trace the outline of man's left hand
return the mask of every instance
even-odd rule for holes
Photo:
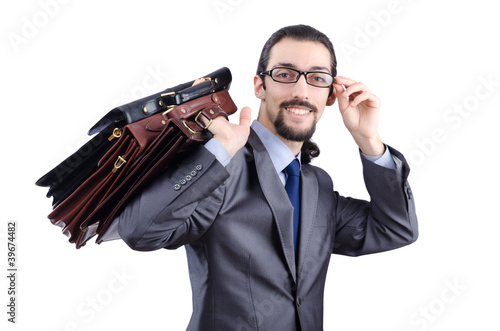
[[[337,76],[333,85],[341,114],[345,125],[364,155],[371,156],[378,156],[383,154],[385,149],[378,132],[378,125],[380,114],[380,107],[381,103],[380,99],[369,90],[363,83],[355,81],[347,77]]]

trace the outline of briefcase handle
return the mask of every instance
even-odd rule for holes
[[[229,89],[232,79],[231,71],[226,66],[215,71],[202,77],[207,79],[203,82],[193,86],[194,80],[176,86],[115,108],[110,111],[102,118],[89,130],[88,134],[93,135],[111,126],[117,127],[121,127],[145,118],[157,113],[166,111],[169,107],[178,105],[211,93],[215,93],[224,89]]]

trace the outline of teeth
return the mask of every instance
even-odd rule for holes
[[[288,111],[294,114],[299,115],[304,115],[310,112],[310,110],[299,109],[293,108],[286,108],[287,110]]]

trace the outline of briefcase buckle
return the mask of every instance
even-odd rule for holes
[[[115,172],[122,167],[127,161],[121,156],[118,156],[118,157],[114,164],[114,168],[112,170],[113,173],[117,173]]]
[[[213,119],[208,117],[205,115],[204,115],[208,120],[209,118],[209,123],[204,127],[203,128],[204,124],[202,122],[198,121],[199,117],[204,113],[201,111],[196,115],[194,122],[195,120],[196,124],[200,125],[204,130],[208,129],[211,125],[213,121]],[[212,109],[211,112],[213,112]]]

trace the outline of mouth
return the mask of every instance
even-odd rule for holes
[[[293,114],[296,115],[302,116],[310,113],[312,111],[309,109],[296,108],[290,107],[284,107],[284,109],[288,111],[288,112]]]
[[[304,100],[289,100],[291,101],[286,101],[281,104],[280,106],[290,114],[295,116],[299,116],[299,118],[305,117],[314,112],[317,111],[317,108],[309,102]]]

